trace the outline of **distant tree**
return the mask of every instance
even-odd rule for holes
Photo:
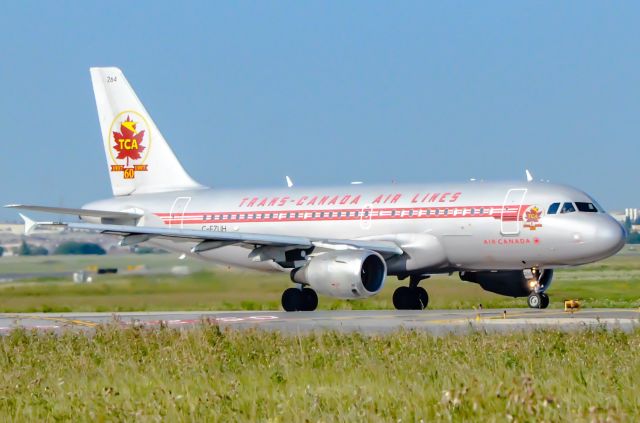
[[[22,256],[29,256],[48,255],[48,251],[45,247],[35,246],[30,245],[25,241],[23,240],[20,246],[15,251],[16,254]]]
[[[636,232],[633,232],[628,234],[627,243],[632,244],[640,244],[640,233]]]
[[[47,255],[50,253],[49,252],[45,247],[37,246],[31,246],[31,255],[34,256],[38,256]]]
[[[99,245],[94,243],[84,243],[72,241],[61,243],[55,250],[53,254],[64,255],[105,255],[106,251]]]
[[[16,251],[17,255],[23,256],[27,256],[31,255],[31,247],[23,240],[20,246]]]
[[[0,246],[0,257],[3,256],[4,252],[4,247]]]

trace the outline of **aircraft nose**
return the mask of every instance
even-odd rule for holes
[[[603,255],[609,256],[614,254],[624,247],[626,238],[626,234],[624,229],[615,219],[608,217],[609,218],[599,223],[595,235],[595,242],[598,247],[598,249],[602,251]]]

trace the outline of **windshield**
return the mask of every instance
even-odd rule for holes
[[[578,211],[583,212],[597,213],[599,211],[593,203],[581,202],[576,202],[575,204],[578,210]]]

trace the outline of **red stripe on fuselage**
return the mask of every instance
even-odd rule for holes
[[[444,207],[366,208],[288,210],[209,212],[163,213],[154,213],[158,217],[162,218],[165,224],[199,224],[216,222],[225,223],[291,222],[296,221],[330,221],[373,220],[439,219],[464,218],[488,218],[501,219],[505,221],[521,221],[523,211],[527,209],[528,205],[504,207],[504,213],[502,206],[466,206]]]

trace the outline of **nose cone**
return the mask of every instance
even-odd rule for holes
[[[607,219],[599,222],[595,234],[595,244],[601,253],[603,258],[611,256],[621,250],[625,246],[626,234],[624,228],[614,219],[608,216]]]

